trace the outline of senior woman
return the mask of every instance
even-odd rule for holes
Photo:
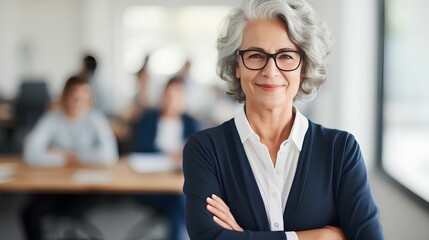
[[[325,24],[321,21],[308,3],[303,0],[246,0],[240,8],[233,10],[227,18],[226,30],[218,37],[218,75],[229,83],[229,93],[245,105],[237,116],[217,127],[197,133],[189,139],[184,149],[183,165],[185,178],[184,191],[186,198],[186,218],[188,233],[192,239],[383,239],[377,208],[370,192],[363,158],[355,138],[347,132],[326,128],[307,119],[294,106],[294,100],[310,100],[314,97],[326,78],[327,59],[330,51],[329,34]]]

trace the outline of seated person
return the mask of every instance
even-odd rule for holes
[[[173,77],[166,85],[163,95],[161,109],[148,109],[137,123],[134,133],[136,147],[134,151],[141,152],[156,152],[168,154],[181,165],[182,150],[185,142],[192,134],[198,130],[198,125],[197,121],[185,112],[184,107],[185,101],[183,81],[178,77]],[[184,202],[183,195],[167,195],[149,195],[141,196],[140,200],[151,205],[160,210],[165,214],[167,214],[171,222],[170,227],[170,238],[175,240],[182,239],[185,233],[184,216]]]
[[[87,165],[110,165],[115,164],[118,158],[116,142],[106,117],[95,109],[92,109],[93,101],[91,89],[88,83],[84,79],[74,76],[69,79],[66,83],[60,101],[59,108],[45,114],[26,138],[24,142],[24,158],[27,163],[32,166],[57,167],[80,164]]]
[[[145,59],[144,63],[140,69],[136,74],[136,92],[129,106],[125,108],[125,110],[111,118],[110,119],[110,124],[118,141],[119,148],[120,154],[128,153],[133,151],[133,144],[132,131],[138,120],[140,119],[144,112],[149,106],[149,102],[147,94],[147,88],[150,80],[150,76],[148,71],[148,67],[149,55]]]
[[[30,166],[50,167],[78,166],[82,165],[91,166],[111,166],[117,162],[118,156],[115,139],[106,118],[103,114],[92,109],[93,99],[90,86],[85,79],[74,76],[66,81],[61,97],[58,108],[48,112],[39,120],[35,127],[24,140],[24,159]],[[37,194],[32,196],[28,205],[24,208],[23,217],[25,231],[29,240],[43,239],[47,232],[42,231],[44,219],[49,215],[79,218],[78,220],[82,225],[82,212],[89,208],[94,196],[74,195]]]
[[[166,85],[163,96],[161,109],[150,109],[146,110],[142,117],[137,123],[136,129],[134,133],[135,137],[136,152],[159,152],[168,154],[175,159],[179,159],[181,158],[183,146],[185,142],[191,135],[197,131],[198,127],[197,121],[191,116],[185,112],[184,106],[185,102],[183,80],[178,77],[173,77]]]

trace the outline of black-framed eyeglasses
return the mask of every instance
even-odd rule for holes
[[[237,54],[240,56],[245,67],[250,70],[260,70],[264,68],[267,64],[270,58],[273,58],[276,65],[279,70],[283,71],[293,71],[297,69],[300,65],[303,57],[304,57],[304,51],[298,51],[288,50],[282,51],[272,54],[267,53],[259,50],[255,50],[249,49],[251,50],[237,50]]]

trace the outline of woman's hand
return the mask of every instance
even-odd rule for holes
[[[64,156],[64,167],[72,167],[79,166],[80,164],[78,157],[75,153],[66,151],[58,148],[50,148],[49,150],[48,148],[48,153],[55,154],[60,154]]]
[[[66,152],[65,155],[65,166],[72,167],[80,166],[80,164],[79,159],[77,155],[71,152]]]
[[[311,240],[315,239],[322,240],[346,240],[346,239],[341,229],[342,228],[331,226],[326,226],[322,228],[303,231],[296,232],[297,235],[300,240]]]
[[[242,232],[244,231],[237,223],[229,208],[222,199],[217,196],[213,194],[212,195],[212,196],[207,198],[206,201],[207,205],[206,207],[208,211],[214,215],[213,219],[217,224],[226,229]]]

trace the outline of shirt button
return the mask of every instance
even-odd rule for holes
[[[276,174],[279,175],[281,175],[281,171],[280,170],[276,170]]]
[[[279,223],[274,223],[274,227],[278,228],[279,227]]]
[[[273,197],[277,197],[277,193],[276,192],[272,192],[271,195]]]

